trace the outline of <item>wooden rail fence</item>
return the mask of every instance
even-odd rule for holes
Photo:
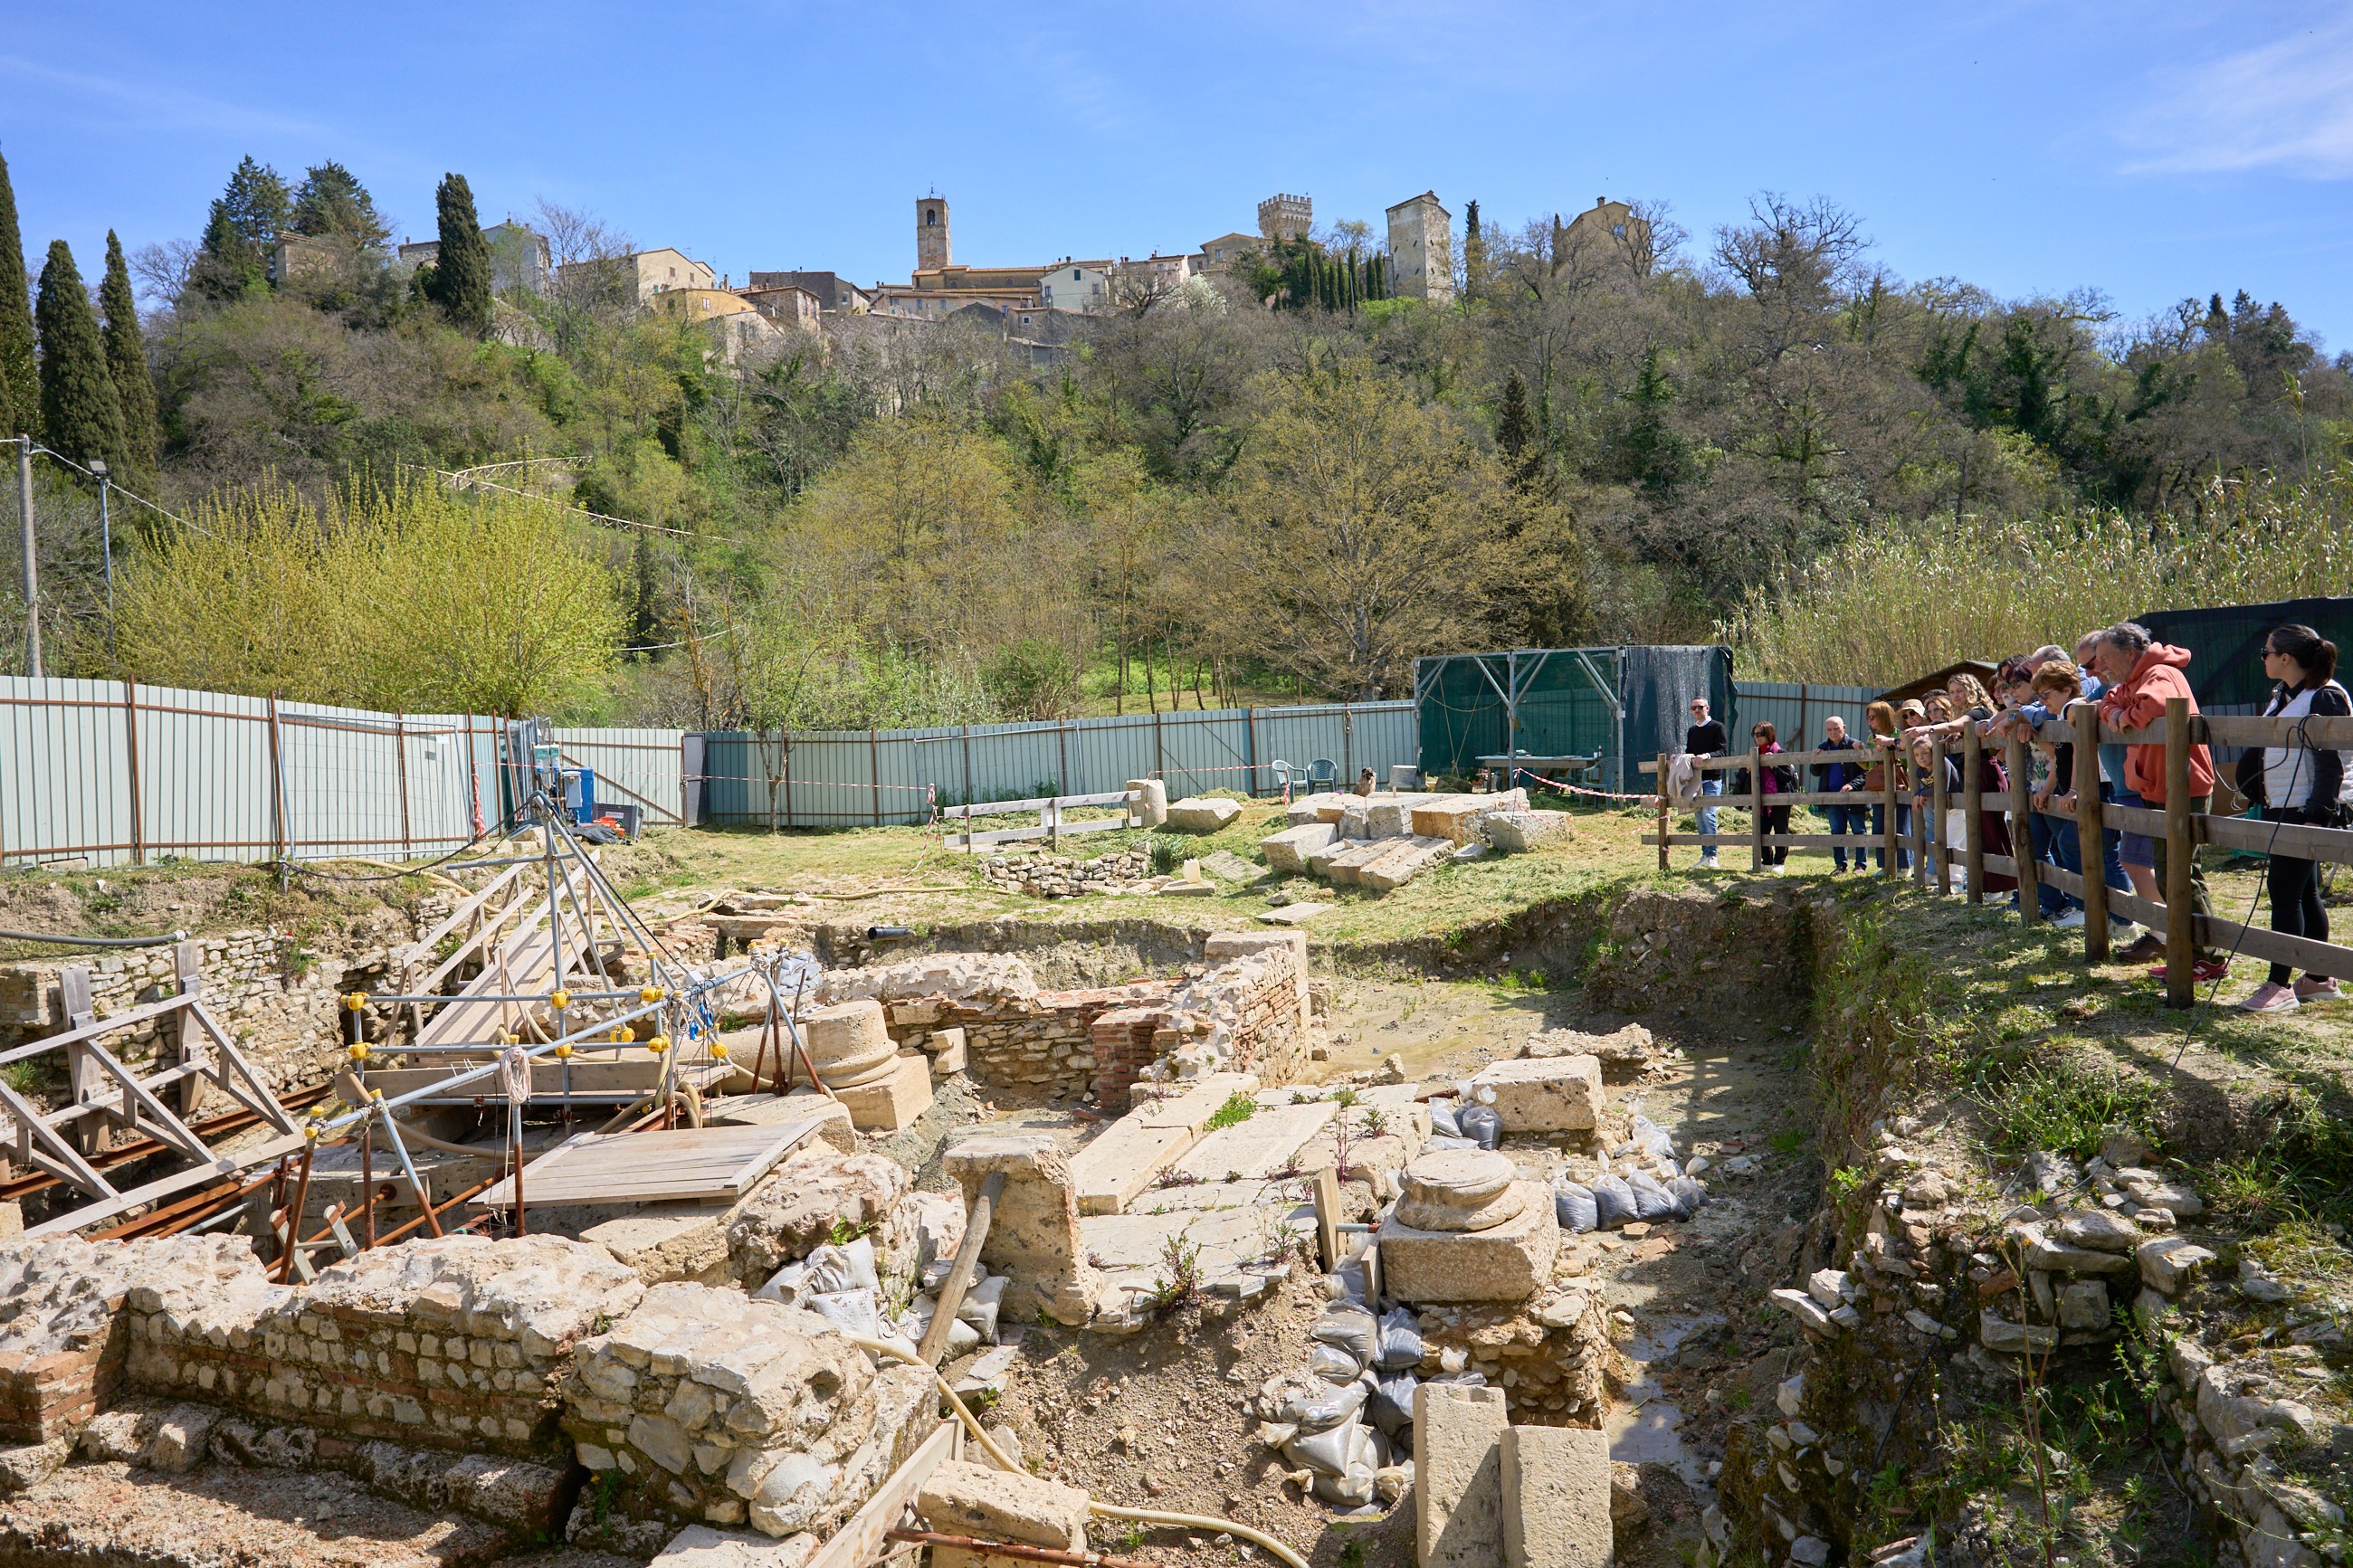
[[[2024,737],[2010,736],[2003,746],[2008,794],[1993,805],[2010,820],[2014,854],[1994,854],[1983,843],[1983,742],[1972,727],[1938,751],[1960,761],[1961,799],[1953,801],[1946,767],[1935,769],[1926,810],[1912,810],[1908,832],[1898,836],[1899,808],[1914,798],[1899,779],[1914,766],[1906,755],[1865,749],[1736,753],[1693,762],[1702,773],[1747,770],[1747,791],[1677,802],[1660,793],[1657,829],[1641,841],[1657,847],[1665,870],[1671,845],[1748,847],[1753,869],[1762,869],[1768,847],[1801,852],[1881,852],[1883,877],[1899,876],[1899,849],[1909,850],[1911,878],[1949,894],[1957,873],[1968,901],[1982,904],[1989,875],[2014,877],[2022,921],[2040,922],[2039,887],[2049,886],[2082,903],[2086,962],[2108,962],[2110,915],[2136,920],[2165,939],[2168,1005],[2191,1006],[2195,953],[2218,949],[2341,978],[2353,977],[2353,946],[2298,937],[2211,915],[2171,921],[2168,910],[2191,908],[2193,853],[2203,845],[2353,866],[2353,830],[2211,814],[2191,808],[2189,755],[2194,745],[2353,751],[2353,717],[2295,719],[2191,714],[2186,700],[2173,699],[2165,716],[2144,729],[2121,730],[2100,723],[2096,705],[2082,701],[2037,730],[2040,740],[2073,745],[2078,777],[2094,776],[2095,786],[2073,790],[2073,809],[2040,813],[2075,826],[2083,874],[2034,858],[2028,824],[2033,815]],[[2166,799],[2161,808],[2102,802],[2093,762],[2101,744],[2158,745],[2165,750]],[[2099,870],[2105,831],[2142,834],[2167,845],[2163,902],[2108,886]],[[1890,759],[1878,790],[1760,792],[1763,767],[1839,762],[1865,766]],[[1862,834],[1768,833],[1762,805],[1839,805],[1881,808],[1880,830]],[[1746,832],[1674,833],[1672,825],[1677,805],[1746,808],[1752,821]],[[1942,828],[1956,806],[1963,812],[1966,836],[1956,845]],[[1672,758],[1663,754],[1639,770],[1665,778]]]

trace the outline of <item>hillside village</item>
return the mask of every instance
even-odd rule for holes
[[[931,194],[915,201],[913,262],[907,280],[860,284],[831,269],[752,270],[739,282],[675,247],[655,247],[608,257],[554,262],[547,237],[513,218],[480,231],[492,255],[496,289],[543,295],[557,287],[614,289],[641,307],[713,326],[731,357],[746,346],[776,343],[786,331],[819,330],[830,319],[866,317],[895,322],[960,322],[997,333],[1049,363],[1083,331],[1090,320],[1122,313],[1136,315],[1182,296],[1198,279],[1234,277],[1315,237],[1312,197],[1281,193],[1258,203],[1256,228],[1220,234],[1190,249],[1137,257],[1061,258],[1050,262],[977,265],[955,259],[949,200]],[[1461,257],[1451,211],[1427,190],[1387,208],[1385,238],[1368,258],[1359,252],[1349,259],[1368,274],[1368,298],[1414,300],[1442,306],[1455,301]],[[1626,202],[1600,197],[1565,224],[1555,216],[1556,266],[1575,251],[1638,260],[1644,222]],[[273,280],[299,279],[306,267],[332,265],[333,247],[291,235],[279,239],[270,260]],[[404,240],[391,253],[396,271],[409,272],[437,261],[438,240]],[[1351,243],[1335,236],[1335,251]]]

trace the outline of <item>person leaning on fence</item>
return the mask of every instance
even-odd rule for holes
[[[1788,835],[1791,806],[1787,804],[1772,804],[1777,796],[1783,798],[1797,791],[1798,774],[1793,765],[1764,765],[1757,785],[1764,818],[1764,832],[1768,835]],[[1765,757],[1779,753],[1784,750],[1778,742],[1776,727],[1769,721],[1759,721],[1751,728],[1752,747]],[[1778,875],[1784,872],[1789,847],[1767,844],[1762,850],[1763,864]],[[1748,795],[1751,791],[1748,770],[1739,769],[1733,790],[1734,795]]]
[[[1728,748],[1728,739],[1724,724],[1710,716],[1710,701],[1704,697],[1692,700],[1689,708],[1692,721],[1684,739],[1684,752],[1695,761],[1721,756]],[[1717,832],[1717,808],[1712,805],[1701,805],[1695,812],[1695,830],[1704,837]],[[1702,772],[1698,787],[1703,797],[1720,797],[1724,787],[1721,773]],[[1717,847],[1711,842],[1702,844],[1700,866],[1713,867],[1718,864]]]
[[[2326,827],[2342,826],[2353,794],[2353,755],[2344,751],[2284,746],[2248,749],[2238,762],[2237,778],[2242,794],[2262,804],[2265,821]],[[2263,648],[2265,672],[2276,682],[2263,716],[2291,720],[2353,715],[2353,701],[2334,677],[2337,649],[2310,626],[2288,624],[2272,631]],[[2266,878],[2274,931],[2325,942],[2330,935],[2316,861],[2274,851],[2267,857]],[[2292,1012],[2304,1003],[2342,999],[2336,979],[2309,971],[2291,985],[2292,965],[2274,963],[2265,982],[2240,1005],[2250,1013]]]
[[[1871,737],[1868,745],[1871,760],[1859,784],[1860,792],[1874,803],[1869,806],[1870,831],[1882,846],[1877,851],[1880,868],[1885,868],[1884,834],[1889,768],[1900,769],[1897,710],[1883,700],[1869,703],[1864,713]],[[1901,847],[1908,831],[1907,807],[1899,801],[1895,808],[1897,814],[1898,868],[1909,869],[1909,852]]]
[[[2096,750],[2096,773],[2102,802],[2140,805],[2137,797],[2128,802],[2123,800],[2125,756],[2123,745],[2103,742]],[[2093,631],[2080,638],[2072,655],[2079,672],[2082,699],[2097,705],[2106,687],[2092,666],[2101,634]],[[2104,827],[2100,847],[2104,879],[2107,887],[2127,892],[2136,890],[2120,860],[2121,831]],[[2124,938],[2137,925],[2123,914],[2110,913],[2111,938]]]
[[[1863,836],[1868,826],[1868,813],[1858,794],[1867,771],[1862,763],[1839,760],[1815,763],[1810,767],[1819,791],[1856,794],[1856,804],[1831,804],[1822,808],[1833,839],[1841,835]],[[1824,720],[1824,738],[1819,751],[1862,751],[1861,744],[1848,733],[1843,717],[1832,714]],[[1847,870],[1847,846],[1833,842],[1834,874]],[[1854,848],[1856,872],[1867,870],[1867,850],[1859,845]]]
[[[2029,742],[2043,759],[2030,789],[2033,813],[2030,819],[2029,843],[2036,862],[2052,864],[2080,877],[2084,870],[2075,822],[2047,813],[2073,813],[2079,761],[2072,740],[2046,741],[2036,735]],[[2063,721],[2072,706],[2081,700],[2081,679],[2077,667],[2063,655],[2042,663],[2031,676],[2037,700],[2021,710],[2021,721],[2038,729],[2051,721]],[[2037,884],[2042,912],[2053,925],[2072,929],[2084,924],[2084,903],[2079,896],[2063,893],[2047,882]],[[2087,758],[2084,771],[2087,784],[2094,774]]]
[[[2162,721],[2169,699],[2185,699],[2192,717],[2200,711],[2185,671],[2193,658],[2189,650],[2158,644],[2146,627],[2126,621],[2102,633],[2094,665],[2109,687],[2102,700],[2103,721],[2115,729],[2139,729]],[[2160,742],[2126,746],[2126,784],[2151,809],[2162,810],[2167,803],[2166,745]],[[2125,831],[2119,854],[2128,874],[2136,865],[2146,867],[2159,902],[2167,884],[2168,855],[2164,837]],[[2210,747],[2200,742],[2189,747],[2189,789],[2186,810],[2201,816],[2210,805],[2215,775]],[[2195,952],[2192,978],[2200,984],[2220,979],[2228,970],[2225,956],[2210,945]],[[2211,904],[2204,876],[2192,851],[2189,868],[2192,917],[2211,917]],[[2119,958],[2133,963],[2164,954],[2163,941],[2149,933]],[[2149,973],[2162,979],[2167,970],[2162,963]]]

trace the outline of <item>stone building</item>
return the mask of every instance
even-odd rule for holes
[[[756,312],[781,327],[810,331],[818,330],[821,312],[827,308],[821,296],[807,287],[796,284],[763,285],[756,280],[776,275],[753,273],[754,283],[739,291],[741,296]]]
[[[480,231],[491,257],[494,289],[503,293],[517,289],[545,295],[552,277],[549,242],[545,237],[511,219]],[[405,272],[438,261],[438,240],[405,242],[396,247],[395,266]]]
[[[559,279],[592,283],[611,277],[639,306],[650,304],[657,295],[673,289],[712,289],[719,287],[719,279],[712,268],[671,247],[661,247],[613,258],[568,263],[556,269]]]
[[[1278,194],[1259,202],[1257,208],[1259,235],[1270,240],[1296,240],[1307,237],[1313,226],[1313,205],[1311,197],[1301,195]]]
[[[1556,269],[1579,261],[1607,259],[1620,261],[1640,275],[1648,275],[1652,258],[1651,227],[1627,203],[1598,196],[1594,206],[1578,213],[1565,225],[1556,215],[1553,220],[1553,250]]]
[[[917,271],[945,268],[951,265],[951,251],[948,203],[935,195],[918,200],[916,216]]]
[[[1418,299],[1439,304],[1451,303],[1454,298],[1453,251],[1450,213],[1430,190],[1387,209],[1390,271],[1388,287],[1391,297]]]
[[[804,289],[817,300],[821,310],[853,314],[867,309],[870,291],[829,270],[753,271],[747,274],[747,289],[754,291],[790,288]]]

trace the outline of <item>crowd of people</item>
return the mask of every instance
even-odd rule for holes
[[[1964,671],[1920,699],[1868,704],[1859,737],[1841,715],[1826,718],[1817,752],[1854,752],[1811,763],[1813,794],[1854,795],[1853,803],[1820,805],[1833,837],[1878,838],[1879,844],[1833,842],[1833,874],[1884,868],[1889,770],[1894,770],[1896,866],[1909,871],[1915,821],[1926,845],[1959,847],[1967,831],[1962,754],[1952,743],[1972,729],[1979,736],[1980,842],[1986,852],[2084,874],[2084,850],[2073,818],[2080,789],[2095,789],[2104,804],[2163,811],[2168,801],[2164,744],[2102,742],[2088,759],[2053,725],[2090,703],[2110,729],[2141,729],[2162,718],[2171,698],[2198,706],[2187,675],[2190,652],[2158,642],[2146,627],[2128,621],[2084,635],[2072,650],[2052,644],[2000,663],[1989,685]],[[2189,748],[2188,810],[2259,811],[2263,821],[2320,826],[2345,826],[2353,795],[2353,752],[2299,744],[2246,749],[2234,769],[2235,799],[2224,795],[2210,746]],[[2282,625],[2263,643],[2264,669],[2274,685],[2264,713],[2290,719],[2353,714],[2346,688],[2336,679],[2337,647],[2309,626]],[[1767,760],[1786,752],[1771,721],[1757,721],[1737,751],[1705,699],[1694,699],[1683,749],[1694,760],[1759,752],[1765,834],[1788,835],[1799,770]],[[2326,942],[2329,927],[2317,862],[2274,849],[2267,856],[2266,886],[2273,931]],[[2121,826],[2101,833],[2098,873],[2106,886],[2162,905],[2167,886],[2167,847],[2162,836]],[[2342,996],[2336,978],[2274,963],[2268,979],[2240,1005],[2253,1013],[2279,1013]],[[1718,832],[1718,799],[1750,795],[1748,770],[1696,772],[1695,826],[1702,836]],[[2109,916],[2119,962],[2162,961],[2165,941],[2119,913]],[[2005,755],[2010,739],[2023,741],[2031,809],[2022,826],[2011,821]],[[2084,900],[2038,879],[2039,912],[2056,927],[2082,927]],[[2227,969],[2226,954],[2201,945],[2192,959],[2197,982],[2219,981]],[[2205,876],[2193,857],[2189,877],[2194,913],[2212,914]],[[2020,897],[2015,877],[1987,874],[1981,891]],[[1785,871],[1788,847],[1768,843],[1762,853],[1768,870]],[[1938,769],[1944,773],[1947,808],[1940,821],[1934,805]],[[1719,865],[1716,845],[1703,842],[1700,865]]]

